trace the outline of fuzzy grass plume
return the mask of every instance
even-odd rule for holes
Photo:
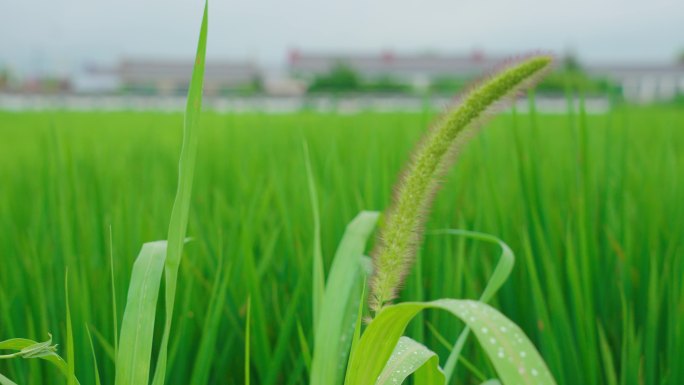
[[[374,270],[371,285],[370,307],[376,314],[387,303],[396,297],[398,289],[409,271],[415,255],[415,250],[422,236],[423,217],[430,207],[434,193],[438,185],[438,179],[447,169],[454,157],[452,153],[464,132],[474,127],[498,101],[536,83],[551,66],[553,59],[546,55],[537,55],[522,61],[502,71],[466,96],[460,106],[450,113],[432,130],[426,136],[406,169],[404,176],[398,183],[393,203],[387,214],[387,220],[380,233],[378,245],[373,254]]]

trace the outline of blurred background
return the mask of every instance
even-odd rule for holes
[[[439,104],[441,96],[450,96],[475,79],[507,61],[531,52],[553,52],[559,59],[557,71],[538,88],[548,101],[541,108],[560,108],[551,101],[570,85],[583,90],[591,108],[604,109],[606,93],[634,103],[675,100],[684,93],[684,2],[672,0],[640,1],[573,1],[551,2],[541,0],[505,1],[373,1],[351,0],[342,2],[302,0],[284,2],[263,0],[254,2],[212,1],[206,89],[209,108],[224,110],[295,110],[305,106],[328,109],[333,102],[325,96],[337,95],[348,109],[367,107],[404,110],[421,108],[426,94]],[[62,107],[79,109],[102,108],[181,109],[192,62],[201,1],[124,1],[110,2],[82,0],[48,1],[4,0],[0,14],[0,107],[7,109]]]

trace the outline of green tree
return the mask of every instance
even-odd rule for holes
[[[355,70],[345,63],[340,62],[335,65],[328,73],[317,76],[309,88],[309,91],[316,92],[334,92],[357,91],[361,88],[361,81],[359,76]]]

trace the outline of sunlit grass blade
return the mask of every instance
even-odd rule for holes
[[[144,244],[134,265],[121,327],[119,349],[116,361],[116,370],[115,385],[130,385],[147,384],[149,381],[156,309],[167,246],[166,241],[157,241]]]
[[[349,224],[335,254],[326,285],[317,331],[314,337],[314,348],[310,384],[315,385],[334,385],[342,383],[347,354],[350,346],[358,305],[358,294],[362,291],[361,284],[364,280],[365,272],[362,264],[364,249],[378,219],[379,213],[365,211],[360,213]]]
[[[165,297],[166,311],[164,328],[153,381],[153,385],[163,385],[165,381],[168,347],[173,316],[179,264],[181,259],[186,232],[188,219],[199,137],[199,121],[201,110],[203,82],[204,78],[208,16],[208,0],[205,4],[194,66],[188,93],[185,114],[183,137],[179,166],[179,172],[176,196],[172,210],[168,233],[168,245],[165,266]]]
[[[417,385],[444,385],[446,381],[444,374],[439,365],[439,357],[432,351],[423,345],[408,337],[402,336],[397,343],[386,365],[374,385],[391,385],[402,384],[409,376],[414,375],[414,383]]]

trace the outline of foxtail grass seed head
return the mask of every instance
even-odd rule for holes
[[[410,161],[402,179],[396,184],[394,200],[387,214],[387,220],[380,232],[378,245],[373,253],[374,271],[370,284],[371,292],[369,303],[372,310],[376,313],[397,296],[398,290],[409,271],[415,255],[415,250],[422,237],[423,218],[428,212],[440,178],[454,159],[454,149],[464,133],[477,125],[497,102],[535,84],[551,66],[553,59],[545,54],[530,57],[511,66],[498,73],[468,94],[458,108],[449,113],[425,137]]]

